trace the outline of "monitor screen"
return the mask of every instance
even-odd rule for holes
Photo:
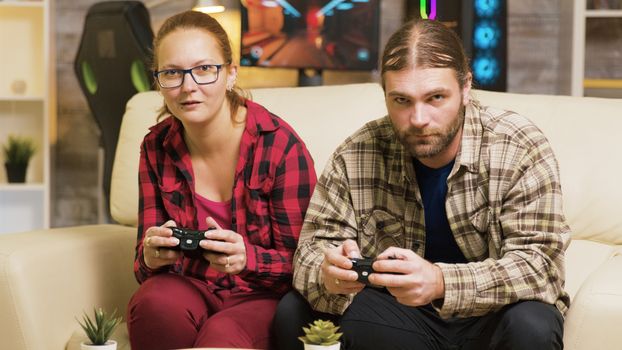
[[[242,66],[276,67],[283,68],[306,68],[344,70],[372,70],[377,68],[379,39],[379,0],[334,0],[330,1],[314,0],[242,0],[241,21],[242,26],[240,62]]]

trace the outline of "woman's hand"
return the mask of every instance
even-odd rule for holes
[[[206,239],[200,241],[199,245],[207,251],[203,254],[205,259],[209,261],[211,267],[218,271],[235,275],[245,269],[247,260],[246,253],[246,248],[242,236],[239,234],[230,230],[223,230],[216,222],[213,218],[209,217],[206,220],[208,227],[213,227],[216,229],[206,231],[205,236]]]
[[[176,227],[176,223],[171,219],[161,226],[154,226],[147,229],[143,238],[143,258],[146,265],[151,269],[157,269],[164,266],[173,264],[180,256],[181,252],[176,250],[166,249],[175,246],[179,245],[179,240],[172,236],[172,230],[167,227],[173,226]]]

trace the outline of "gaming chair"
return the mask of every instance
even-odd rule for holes
[[[74,70],[92,113],[101,132],[101,142],[104,152],[103,187],[106,200],[106,212],[109,213],[109,203],[111,174],[122,117],[127,101],[138,92],[153,89],[153,79],[149,69],[152,52],[153,32],[151,28],[149,12],[141,1],[107,1],[94,4],[88,10],[78,51],[74,64]]]

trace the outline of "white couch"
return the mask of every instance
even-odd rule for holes
[[[0,349],[77,349],[82,335],[74,318],[98,305],[125,313],[128,299],[137,286],[132,272],[137,216],[137,174],[139,145],[149,125],[153,124],[162,100],[157,91],[137,94],[129,102],[122,126],[112,179],[111,210],[118,225],[94,225],[34,231],[0,236]],[[622,342],[622,216],[616,203],[622,200],[622,182],[616,179],[622,169],[622,143],[619,137],[622,127],[622,100],[515,94],[474,91],[483,103],[517,111],[531,118],[548,136],[560,162],[565,211],[573,233],[573,240],[567,253],[567,271],[566,288],[572,297],[572,305],[567,315],[564,338],[566,349],[621,349]],[[356,84],[350,85],[303,88],[277,88],[252,91],[254,99],[290,123],[305,141],[315,160],[318,175],[332,151],[344,139],[367,121],[382,116],[386,112],[382,90],[377,84]],[[119,350],[128,349],[126,329],[122,325],[112,337],[120,341]]]

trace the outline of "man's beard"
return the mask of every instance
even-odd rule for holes
[[[405,130],[395,130],[399,140],[412,156],[418,159],[423,159],[432,157],[437,155],[447,148],[451,143],[463,125],[465,117],[465,107],[461,106],[453,123],[442,129],[427,128],[422,130],[411,127]]]

